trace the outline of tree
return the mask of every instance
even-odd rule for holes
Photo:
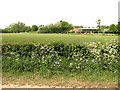
[[[26,32],[27,32],[31,31],[31,27],[29,26],[27,27],[26,28]]]
[[[38,29],[39,28],[35,25],[32,25],[32,31],[37,31]]]
[[[119,20],[117,27],[118,32],[120,35],[120,22]]]
[[[0,33],[2,33],[3,28],[2,30],[0,27]]]
[[[95,22],[97,23],[98,33],[102,32],[101,31],[100,26],[101,20],[99,19]]]
[[[39,33],[63,33],[67,32],[72,29],[73,29],[73,25],[68,23],[69,22],[64,21],[60,21],[60,22],[53,24],[48,25],[40,27],[39,28]]]
[[[118,25],[117,23],[115,30],[116,28],[116,33],[119,33],[120,35],[120,22],[118,22]]]
[[[73,25],[68,23],[69,22],[63,21],[61,23],[61,32],[67,32],[72,29],[73,29]]]
[[[43,25],[39,25],[39,27],[45,26]]]
[[[109,28],[110,32],[114,32],[112,33],[116,32],[116,28],[115,24],[111,24]]]
[[[102,25],[100,27],[101,30],[108,29],[109,27],[110,26]]]
[[[11,24],[9,26],[10,30],[15,33],[24,32],[25,32],[26,28],[25,24],[21,22],[17,22],[19,23]]]
[[[106,29],[108,32],[109,26],[103,25],[102,25],[101,24],[100,28],[102,32],[106,32]]]

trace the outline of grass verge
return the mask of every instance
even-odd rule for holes
[[[45,75],[41,75],[38,73],[33,73],[27,72],[21,73],[17,73],[3,72],[2,77],[3,81],[2,79],[2,85],[7,85],[11,84],[16,85],[18,84],[20,86],[29,85],[33,86],[33,87],[37,85],[38,86],[47,86],[55,88],[59,87],[68,88],[66,87],[75,88],[117,88],[118,86],[117,87],[118,79],[118,75],[115,74],[111,72],[105,71],[104,72],[98,73],[92,73],[84,72],[77,74],[79,73],[71,73],[65,72],[61,75],[51,75],[47,74]]]

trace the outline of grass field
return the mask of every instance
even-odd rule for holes
[[[104,44],[104,43],[108,42],[112,39],[118,40],[118,36],[116,35],[106,35],[98,34],[100,35],[96,34],[45,34],[29,33],[18,33],[20,34],[16,33],[18,34],[14,33],[8,33],[10,34],[6,33],[3,33],[2,36],[2,43],[9,42],[15,43],[18,42],[22,43],[31,42],[35,42],[44,43],[42,44],[48,43],[54,41],[64,41],[66,43],[78,44],[82,44],[84,42],[89,42],[87,43],[92,42],[100,42]]]

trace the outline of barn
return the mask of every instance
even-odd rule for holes
[[[98,29],[96,28],[75,28],[69,31],[70,32],[75,31],[75,33],[92,33],[97,32]]]
[[[81,28],[81,31],[87,33],[92,33],[97,32],[98,29],[96,28]]]

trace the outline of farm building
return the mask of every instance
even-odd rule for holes
[[[81,28],[75,28],[71,30],[68,32],[73,32],[74,30],[75,33],[79,31]]]
[[[75,28],[69,31],[70,32],[76,31],[74,32],[76,33],[92,33],[97,32],[97,28]]]

